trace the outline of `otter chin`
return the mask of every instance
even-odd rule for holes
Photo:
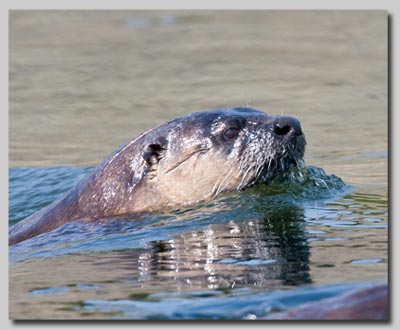
[[[145,212],[159,212],[183,207],[212,199],[224,193],[242,190],[259,182],[267,183],[278,174],[287,171],[294,166],[304,166],[303,158],[306,142],[300,123],[296,118],[288,116],[272,116],[255,109],[254,108],[226,108],[192,113],[162,124],[145,132],[115,151],[100,164],[84,179],[63,196],[48,206],[11,227],[9,231],[9,244],[14,244],[54,229],[69,221],[80,220],[90,221],[102,218]]]

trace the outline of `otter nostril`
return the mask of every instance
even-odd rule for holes
[[[277,116],[272,123],[272,130],[275,135],[283,137],[292,136],[296,136],[301,135],[303,134],[300,123],[296,118],[289,116]]]
[[[292,127],[288,125],[280,126],[282,125],[276,124],[274,127],[274,133],[278,135],[286,135],[291,131]]]

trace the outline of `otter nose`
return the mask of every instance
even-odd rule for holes
[[[276,118],[272,125],[273,129],[273,131],[276,135],[284,137],[285,136],[302,135],[303,133],[302,131],[300,122],[296,118],[288,116],[279,116],[281,117],[276,117]]]

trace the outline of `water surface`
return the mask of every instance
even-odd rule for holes
[[[298,303],[331,296],[350,289],[368,286],[368,281],[385,281],[387,267],[387,204],[384,196],[357,193],[337,176],[327,176],[321,168],[309,167],[287,175],[270,185],[258,185],[241,193],[237,193],[188,209],[165,214],[154,214],[101,220],[93,223],[70,222],[49,233],[43,234],[10,247],[10,295],[17,308],[27,309],[26,301],[35,302],[34,307],[52,301],[51,306],[39,313],[29,307],[31,317],[44,316],[75,318],[83,317],[157,319],[181,318],[186,319],[198,318],[219,319],[247,318],[249,314],[262,317],[269,309],[284,309],[294,305],[293,298]],[[16,222],[24,217],[27,209],[38,209],[69,188],[75,181],[90,172],[91,168],[54,167],[50,168],[16,168],[10,170],[10,223]],[[298,287],[307,287],[306,291],[292,291]],[[222,305],[216,312],[210,305]],[[318,287],[311,292],[309,285]],[[324,286],[334,283],[338,286]],[[63,181],[63,189],[58,185]]]
[[[356,288],[387,281],[388,258],[387,135],[387,16],[385,12],[363,11],[284,11],[197,11],[15,11],[10,14],[9,224],[13,224],[51,202],[67,190],[117,147],[146,129],[185,113],[219,107],[250,105],[271,114],[290,114],[300,119],[307,138],[306,159],[309,181],[288,181],[269,187],[260,186],[185,210],[164,214],[150,214],[137,218],[112,219],[91,224],[75,222],[9,248],[10,317],[34,319],[55,318],[252,319],[305,302],[332,296]]]

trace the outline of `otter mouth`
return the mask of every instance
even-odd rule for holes
[[[301,168],[305,167],[303,158],[292,157],[294,158],[281,158],[267,162],[267,163],[258,177],[256,177],[253,183],[254,184],[261,182],[266,183],[271,182],[275,177],[279,175],[287,172],[296,167]]]
[[[294,139],[291,144],[280,145],[282,151],[268,158],[265,162],[262,170],[257,173],[252,183],[255,184],[261,182],[268,183],[272,181],[275,177],[279,175],[287,172],[295,168],[305,168],[305,163],[303,158],[305,149],[306,142],[303,135],[301,138]]]
[[[245,157],[241,160],[241,164],[245,166],[240,166],[241,180],[237,187],[238,191],[250,186],[260,183],[271,183],[275,177],[290,171],[294,168],[302,168],[306,166],[303,159],[306,143],[304,134],[298,135],[289,140],[268,138],[264,146],[264,147],[256,152],[252,151],[249,156]]]
[[[296,167],[303,168],[305,166],[303,158],[290,158],[289,163],[290,161],[290,166],[288,167]]]

